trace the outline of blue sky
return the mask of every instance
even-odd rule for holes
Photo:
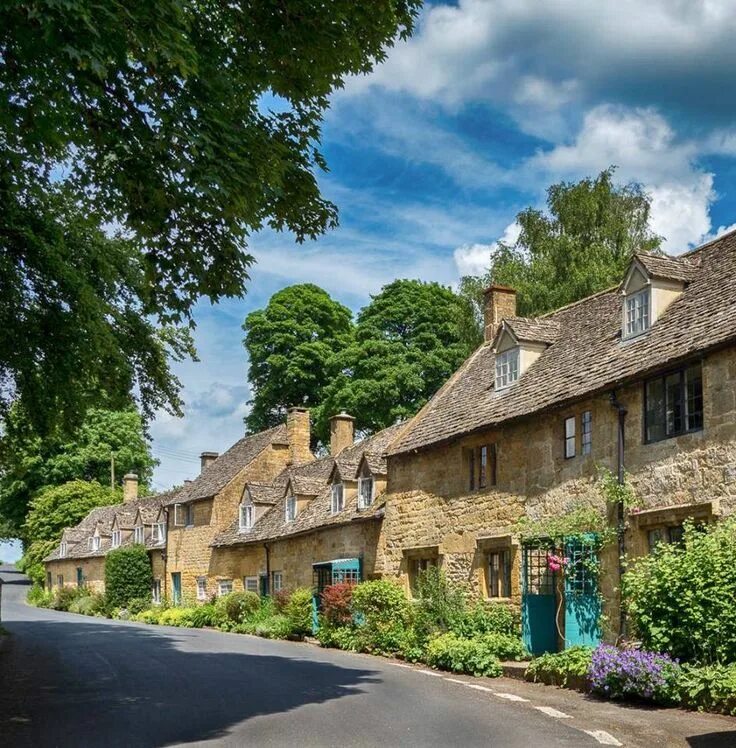
[[[186,418],[174,419],[162,414],[152,426],[153,451],[161,461],[153,487],[160,490],[197,474],[200,450],[222,451],[241,436],[249,396],[241,324],[248,311],[264,306],[272,292],[292,283],[314,281],[355,311],[386,283],[399,276],[454,284],[460,275],[483,270],[496,240],[514,237],[514,216],[523,207],[543,204],[545,187],[556,181],[592,175],[615,163],[621,181],[638,180],[653,197],[652,223],[670,253],[679,253],[736,223],[736,98],[732,94],[736,63],[736,5],[728,0],[701,3],[661,0],[591,3],[586,0],[472,0],[426,5],[414,38],[390,51],[388,60],[369,76],[351,80],[334,97],[324,125],[323,150],[331,170],[319,178],[323,191],[340,209],[340,228],[314,242],[299,247],[289,235],[263,234],[253,238],[251,250],[257,259],[244,299],[198,305],[196,339],[201,362],[177,365],[186,404]]]

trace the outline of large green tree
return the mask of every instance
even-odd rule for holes
[[[319,150],[322,117],[332,92],[351,74],[368,73],[395,41],[411,33],[421,0],[330,0],[320,3],[262,0],[240,3],[205,0],[24,2],[10,0],[0,7],[0,246],[2,335],[0,339],[0,408],[21,401],[40,431],[51,432],[58,422],[78,422],[92,392],[102,390],[118,399],[135,390],[145,416],[161,405],[178,410],[177,388],[162,360],[155,326],[190,322],[192,306],[203,294],[212,300],[241,295],[252,259],[247,250],[247,235],[265,226],[292,231],[298,241],[318,235],[336,223],[336,207],[320,195],[315,173],[326,166]],[[126,240],[100,247],[101,237],[86,236],[76,255],[77,235],[102,226],[119,228]]]
[[[122,494],[120,490],[113,491],[109,486],[103,486],[96,481],[74,480],[60,485],[48,486],[36,493],[31,502],[23,528],[23,533],[26,545],[23,557],[19,565],[35,582],[41,582],[44,577],[42,559],[51,552],[58,543],[65,528],[75,526],[94,508],[117,503],[122,500]]]
[[[616,184],[614,180],[615,169],[611,167],[594,178],[587,178],[575,183],[561,182],[547,188],[547,211],[530,207],[519,213],[516,220],[521,230],[515,245],[501,243],[490,257],[489,272],[484,276],[463,278],[460,292],[474,304],[476,330],[482,329],[482,289],[494,282],[517,289],[517,310],[520,315],[531,316],[553,310],[620,282],[633,253],[637,251],[657,251],[662,240],[649,227],[650,199],[638,184]]]
[[[155,463],[145,436],[140,415],[133,409],[118,411],[91,409],[80,428],[70,437],[59,434],[55,438],[38,436],[20,408],[14,408],[8,422],[8,428],[0,440],[0,515],[5,521],[4,531],[12,537],[19,537],[27,544],[34,539],[27,529],[27,514],[33,500],[42,490],[76,480],[91,481],[109,485],[111,477],[111,456],[114,455],[116,482],[127,472],[136,472],[144,485],[150,480]]]
[[[248,377],[252,390],[251,410],[246,418],[248,431],[255,432],[282,423],[287,407],[297,405],[312,408],[321,402],[324,389],[332,377],[334,355],[348,345],[352,336],[352,314],[349,309],[331,298],[327,292],[313,284],[302,284],[285,288],[272,296],[267,306],[248,315],[243,326],[245,333],[244,343],[249,359]]]
[[[326,442],[329,432],[329,417],[343,409],[355,417],[357,429],[373,432],[415,414],[464,360],[470,349],[457,321],[466,314],[467,302],[447,288],[435,283],[427,283],[415,280],[396,280],[383,288],[358,315],[354,342],[336,355],[334,365],[337,372],[325,389],[323,399],[314,416],[319,437]]]

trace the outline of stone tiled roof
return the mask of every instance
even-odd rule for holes
[[[177,503],[184,503],[214,496],[228,484],[235,476],[267,447],[273,444],[282,444],[286,442],[286,425],[283,424],[259,433],[242,438],[210,464],[197,478],[187,485],[183,492],[175,500],[169,500],[168,504]]]
[[[69,547],[63,559],[79,559],[103,556],[111,549],[111,535],[113,522],[118,516],[118,524],[125,528],[132,528],[139,506],[144,517],[151,517],[151,519],[144,519],[144,523],[154,522],[162,505],[178,494],[178,489],[123,503],[93,509],[76,527],[64,529],[61,538],[69,543],[74,538],[74,545]],[[89,542],[98,527],[100,532],[101,543],[99,550],[91,550]],[[60,559],[59,545],[42,561],[46,562]]]
[[[331,526],[357,521],[376,519],[382,516],[383,504],[378,496],[369,510],[358,510],[357,497],[347,498],[342,512],[331,514],[331,486],[329,482],[333,467],[337,464],[344,479],[354,479],[362,456],[366,454],[381,454],[396,436],[403,423],[384,430],[343,450],[335,459],[329,456],[301,466],[288,469],[289,477],[284,481],[284,472],[273,482],[284,486],[282,496],[256,523],[252,529],[241,533],[237,519],[229,528],[218,535],[213,542],[212,546],[223,546],[261,542]],[[321,489],[293,521],[287,522],[285,516],[286,485],[288,480],[308,479],[312,489],[318,482]]]
[[[283,494],[285,484],[280,485],[252,482],[247,483],[247,490],[253,503],[264,504],[272,504],[279,500]]]
[[[561,329],[559,321],[555,319],[543,317],[538,318],[518,317],[513,317],[503,320],[504,326],[510,330],[518,341],[529,342],[536,342],[550,344],[555,343],[560,337],[561,333]]]
[[[636,253],[635,257],[642,265],[651,277],[682,281],[689,281],[693,278],[697,268],[697,260],[692,256],[674,257],[666,255],[662,255],[646,253]]]
[[[645,334],[623,342],[621,336],[622,298],[618,289],[598,293],[541,318],[559,323],[560,336],[529,368],[515,384],[497,393],[494,389],[495,357],[490,343],[478,348],[389,447],[390,455],[424,448],[472,432],[568,403],[589,395],[630,382],[705,351],[736,342],[736,231],[691,252],[683,258],[666,258],[647,256],[652,267],[688,266],[689,280],[684,291]]]

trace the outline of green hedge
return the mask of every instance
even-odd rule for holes
[[[107,600],[110,607],[127,607],[131,600],[143,598],[150,598],[152,583],[152,572],[150,560],[146,551],[142,545],[132,545],[118,548],[110,551],[105,558],[105,587]]]

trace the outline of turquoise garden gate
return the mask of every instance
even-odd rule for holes
[[[596,535],[590,534],[581,537],[565,539],[565,556],[568,560],[565,578],[565,639],[566,647],[578,645],[597,646],[600,642],[600,627],[601,603],[598,586],[598,567],[599,561]]]
[[[362,578],[362,562],[360,558],[347,558],[313,564],[313,585],[312,612],[313,632],[318,629],[318,616],[321,605],[321,594],[325,587],[342,582],[359,583]]]
[[[536,543],[522,546],[522,634],[526,649],[534,655],[557,650],[557,633],[555,621],[556,609],[556,574],[549,569],[547,555],[553,551],[552,544]]]
[[[558,635],[556,619],[559,599],[556,573],[549,568],[548,554],[563,555],[565,559],[563,584],[564,596],[564,647],[579,645],[595,646],[601,641],[600,628],[601,602],[598,587],[598,537],[593,533],[565,539],[563,543],[564,554],[550,541],[523,545],[522,580],[522,631],[524,643],[529,652],[536,655],[545,652],[555,652],[558,648]]]

